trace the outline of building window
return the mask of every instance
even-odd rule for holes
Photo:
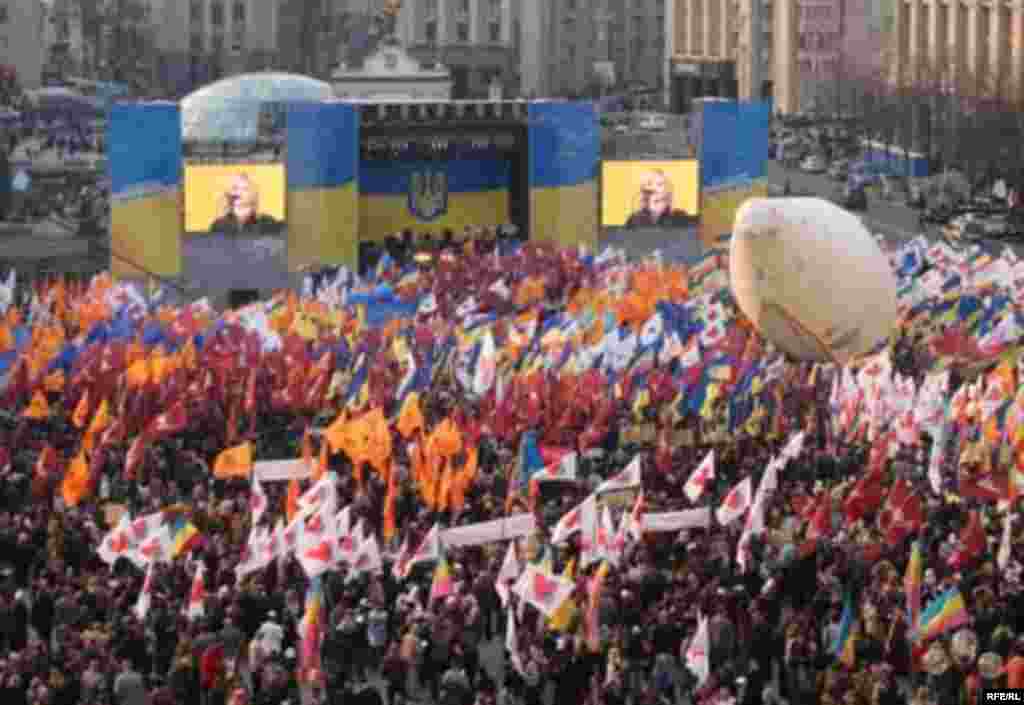
[[[456,27],[456,35],[457,41],[461,42],[465,42],[469,41],[469,27],[468,23],[463,22],[459,22]]]
[[[0,3],[0,24],[6,24],[9,20],[8,8],[6,3]]]
[[[192,52],[197,53],[203,51],[203,36],[198,33],[193,33],[190,37],[190,48]]]
[[[489,40],[492,42],[497,42],[501,41],[501,24],[497,22],[491,22],[489,26]]]
[[[435,42],[437,39],[437,24],[434,20],[429,22],[427,22],[424,28],[424,34],[426,41],[431,42]]]
[[[237,24],[244,24],[246,21],[246,7],[244,3],[236,1],[233,6],[232,13],[233,22]]]
[[[242,51],[245,43],[245,32],[243,27],[235,26],[232,32],[232,52],[238,53]]]
[[[458,7],[459,12],[465,14],[469,14],[470,8],[470,0],[461,0],[459,4],[459,9]]]
[[[224,23],[225,17],[223,4],[219,0],[211,4],[211,23],[216,26],[222,26]]]
[[[428,0],[425,4],[425,12],[428,17],[436,17],[438,9],[438,4],[437,0]]]
[[[224,48],[224,36],[221,34],[215,34],[212,38],[212,51],[217,54],[221,53]]]

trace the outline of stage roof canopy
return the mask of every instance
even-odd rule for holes
[[[181,102],[184,137],[186,141],[245,141],[257,138],[260,113],[263,106],[268,103],[320,101],[332,98],[332,90],[329,84],[307,76],[286,73],[262,72],[233,76],[204,86],[185,97]]]

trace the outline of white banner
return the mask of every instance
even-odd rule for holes
[[[651,532],[671,532],[694,528],[706,528],[710,526],[711,512],[709,506],[695,509],[669,512],[649,513],[644,515],[644,531]]]
[[[467,525],[441,531],[441,540],[444,545],[450,547],[460,547],[475,546],[493,542],[515,539],[532,534],[535,528],[534,516],[529,513],[521,513],[501,519]]]
[[[300,459],[287,459],[289,460],[260,461],[254,462],[254,471],[260,482],[273,481],[288,481],[292,479],[303,479],[311,477],[313,469]]]

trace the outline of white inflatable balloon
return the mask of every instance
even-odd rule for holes
[[[814,361],[834,361],[843,363],[872,349],[878,341],[888,337],[897,319],[897,282],[889,263],[873,237],[855,215],[819,198],[757,198],[746,201],[736,213],[731,244],[730,274],[733,293],[741,309],[767,339],[795,358]]]

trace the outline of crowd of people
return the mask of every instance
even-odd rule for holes
[[[417,268],[399,249],[367,280],[334,270],[305,290],[221,314],[197,303],[172,308],[101,275],[86,287],[53,280],[14,298],[0,290],[0,369],[7,369],[0,418],[0,640],[0,690],[11,705],[264,704],[342,702],[549,703],[793,703],[960,705],[990,686],[1024,687],[1020,557],[1014,524],[1024,399],[1018,396],[1020,329],[1013,259],[914,242],[892,255],[902,283],[900,326],[877,352],[845,366],[789,360],[755,330],[732,302],[721,252],[689,269],[527,243],[503,253],[464,251]],[[409,317],[380,321],[370,311],[382,286],[411,305]]]

